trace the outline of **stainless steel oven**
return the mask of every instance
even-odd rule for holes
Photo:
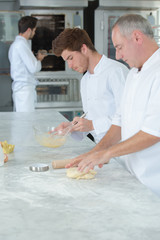
[[[36,88],[37,92],[37,108],[54,107],[74,107],[75,105],[80,106],[81,106],[80,90],[80,77],[78,80],[77,75],[68,75],[68,79],[66,74],[66,76],[65,77],[58,75],[60,74],[56,74],[52,76],[39,76],[38,79],[38,84]]]
[[[63,1],[61,0],[57,1],[55,0],[51,1],[47,0],[38,2],[34,0],[20,0],[21,5],[20,9],[24,11],[25,15],[30,15],[36,17],[38,21],[36,33],[32,41],[32,51],[36,54],[39,49],[44,49],[48,51],[48,55],[42,62],[42,68],[41,73],[46,72],[47,76],[56,72],[71,74],[72,76],[73,70],[69,69],[67,65],[62,58],[54,56],[52,53],[52,42],[55,37],[62,31],[66,28],[78,27],[83,28],[84,23],[83,20],[84,11],[84,7],[88,6],[88,0],[79,0]]]
[[[81,115],[82,113],[82,106],[80,94],[80,80],[81,76],[76,74],[75,75],[65,74],[65,76],[58,73],[54,73],[53,75],[48,75],[48,76],[45,74],[37,76],[38,82],[38,84],[36,88],[37,93],[37,97],[36,110],[40,111],[52,108],[56,109],[60,112],[67,118],[71,121],[75,115]]]
[[[63,30],[68,27],[77,27],[83,28],[83,21],[84,7],[88,7],[88,0],[79,0],[75,1],[73,0],[69,1],[55,0],[51,1],[47,0],[43,1],[26,0],[20,0],[21,10],[23,10],[26,15],[30,15],[38,18],[38,23],[36,33],[32,41],[32,51],[36,54],[39,49],[44,49],[48,51],[48,56],[43,59],[42,64],[42,68],[40,72],[35,75],[38,81],[37,89],[37,98],[36,111],[41,110],[49,108],[55,108],[66,115],[69,112],[74,114],[69,114],[71,119],[71,115],[78,113],[81,114],[82,110],[82,105],[80,97],[80,90],[79,86],[82,75],[68,68],[68,66],[61,57],[57,57],[52,54],[52,42],[55,37]]]
[[[115,58],[115,49],[113,45],[111,37],[112,27],[115,22],[118,18],[124,14],[135,13],[135,14],[139,14],[146,18],[150,20],[151,13],[154,20],[154,24],[159,25],[160,20],[159,9],[160,5],[160,1],[148,1],[140,0],[142,1],[137,0],[133,1],[125,0],[127,1],[122,1],[114,0],[116,1],[104,0],[99,0],[99,6],[95,11],[94,33],[95,39],[95,46],[96,48],[99,52],[104,54],[110,58],[116,59]],[[159,41],[159,36],[158,39]]]
[[[52,43],[53,39],[59,35],[61,31],[65,30],[65,15],[63,14],[44,14],[40,13],[42,14],[31,14],[32,16],[37,18],[38,20],[37,27],[34,38],[32,40],[32,50],[35,54],[39,51],[37,50],[43,49],[47,51],[48,56],[43,59],[42,63],[42,67],[41,71],[51,72],[60,71],[65,71],[65,63],[61,57],[57,57],[52,54]]]

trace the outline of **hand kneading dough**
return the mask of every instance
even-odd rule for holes
[[[96,173],[94,170],[89,170],[89,172],[87,173],[81,172],[77,170],[79,168],[75,167],[73,168],[71,168],[67,169],[67,177],[71,178],[80,179],[93,179]]]

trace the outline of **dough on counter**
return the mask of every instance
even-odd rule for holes
[[[6,140],[2,142],[0,142],[2,146],[3,150],[3,151],[5,154],[9,154],[9,153],[13,152],[15,145],[9,144],[8,143]]]
[[[93,179],[95,176],[97,172],[96,172],[93,170],[89,170],[89,172],[87,173],[78,171],[78,168],[76,167],[71,168],[67,169],[67,177],[71,178],[80,179]]]

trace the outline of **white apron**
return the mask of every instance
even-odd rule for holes
[[[20,89],[21,90],[15,91],[13,93],[14,109],[14,111],[19,112],[33,112],[35,111],[35,107],[36,95],[35,86],[29,85],[30,86],[25,86]]]

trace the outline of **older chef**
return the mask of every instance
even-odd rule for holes
[[[108,163],[111,158],[121,156],[123,155],[124,163],[129,172],[134,175],[145,185],[158,195],[160,196],[160,50],[154,39],[152,28],[145,18],[139,15],[129,14],[131,15],[125,15],[119,18],[113,27],[112,34],[113,43],[116,49],[116,59],[122,59],[128,63],[131,68],[127,78],[123,96],[121,108],[112,121],[112,126],[99,144],[93,149],[90,152],[77,157],[66,168],[78,163],[79,170],[94,168],[95,165],[102,167],[104,163]]]
[[[33,54],[31,50],[31,46],[30,41],[35,34],[37,19],[33,17],[29,16],[25,16],[20,19],[18,23],[19,33],[16,37],[9,50],[9,59],[11,67],[10,74],[11,72],[11,77],[13,81],[12,86],[13,95],[14,109],[17,112],[33,112],[35,109],[35,104],[36,94],[35,87],[37,82],[34,76],[35,73],[41,70],[41,62],[46,55],[42,55],[40,51],[38,52],[37,59]]]
[[[69,67],[76,71],[81,73],[85,73],[81,80],[81,95],[83,107],[83,111],[87,113],[86,118],[75,117],[72,124],[77,123],[72,129],[72,136],[77,139],[81,139],[89,133],[93,136],[96,143],[98,143],[108,130],[111,125],[111,121],[120,102],[124,87],[126,77],[128,73],[128,68],[122,64],[114,60],[110,59],[105,56],[98,53],[92,43],[86,31],[82,29],[76,28],[68,28],[63,31],[52,43],[53,51],[55,55],[60,56],[67,62]],[[58,126],[57,130],[62,130],[67,127],[71,123],[65,122]]]

